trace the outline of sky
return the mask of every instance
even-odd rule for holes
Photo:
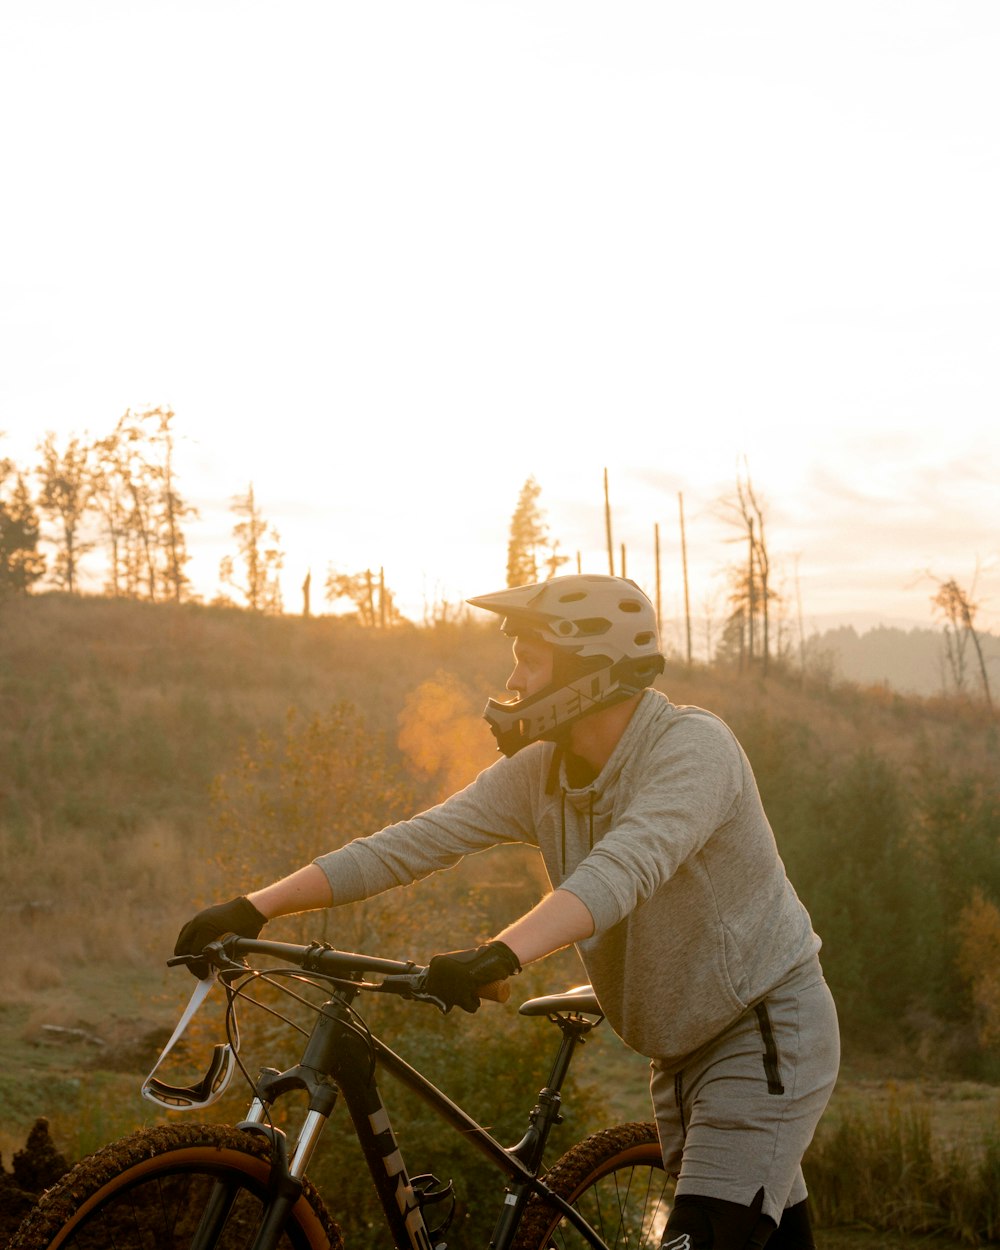
[[[981,601],[979,624],[1000,630],[1000,371],[1000,7],[992,0],[839,0],[838,4],[461,0],[263,3],[253,0],[3,0],[0,18],[0,454],[30,466],[42,436],[106,435],[126,410],[174,409],[179,490],[199,511],[187,528],[195,590],[212,598],[221,555],[235,552],[231,500],[249,487],[281,538],[285,608],[297,611],[306,570],[318,610],[326,572],[381,568],[408,615],[503,586],[510,519],[525,479],[535,477],[552,538],[587,571],[607,572],[602,474],[608,469],[615,552],[625,543],[627,572],[653,593],[657,528],[664,615],[682,610],[679,498],[683,494],[693,613],[722,618],[726,567],[740,558],[723,507],[743,471],[766,506],[770,555],[790,612],[815,629],[837,621],[930,625],[934,581],[955,577]]]

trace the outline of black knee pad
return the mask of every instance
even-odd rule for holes
[[[713,1197],[685,1193],[676,1198],[665,1229],[661,1250],[758,1250],[764,1246],[775,1229],[775,1221],[761,1214],[764,1190],[760,1190],[751,1205],[747,1206]]]
[[[815,1250],[807,1199],[785,1209],[776,1230],[767,1244],[769,1250]]]

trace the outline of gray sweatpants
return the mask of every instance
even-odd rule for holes
[[[840,1050],[836,1010],[817,959],[796,970],[789,979],[737,1020],[727,1031],[688,1058],[681,1070],[668,1070],[653,1059],[650,1089],[667,1172],[678,1176],[677,1193],[701,1194],[749,1206],[760,1189],[764,1190],[763,1213],[779,1223],[783,1209],[805,1199],[807,1193],[800,1164],[836,1082]]]

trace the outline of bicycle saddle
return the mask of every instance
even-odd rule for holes
[[[519,1013],[528,1016],[544,1015],[549,1016],[564,1012],[580,1012],[603,1016],[603,1012],[590,985],[582,985],[561,993],[539,997],[525,1001],[519,1008]]]

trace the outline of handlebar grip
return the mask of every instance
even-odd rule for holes
[[[497,980],[478,986],[476,992],[479,998],[505,1004],[510,998],[511,990],[507,980]]]

